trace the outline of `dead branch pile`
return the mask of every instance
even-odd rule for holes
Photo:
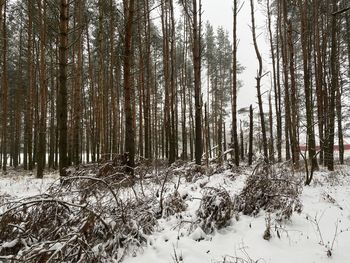
[[[172,215],[180,213],[186,210],[188,205],[186,203],[184,198],[180,195],[178,191],[175,191],[175,192],[167,196],[167,198],[165,198],[163,206],[163,215],[164,217],[168,217]]]
[[[248,177],[245,187],[239,195],[235,198],[234,203],[235,211],[242,212],[246,215],[257,215],[261,209],[265,210],[267,212],[276,212],[276,219],[279,220],[290,219],[294,211],[300,213],[302,209],[302,204],[299,197],[302,191],[302,184],[285,165],[277,168],[262,164],[257,166],[254,173]]]
[[[107,181],[97,176],[91,176],[67,177],[66,179],[69,184],[57,185],[46,194],[36,196],[5,204],[0,211],[4,211],[0,216],[0,260],[31,262],[120,262],[127,253],[131,253],[147,241],[146,235],[152,233],[157,222],[152,209],[152,200],[122,200],[119,196],[117,187],[108,183],[109,176]],[[82,188],[78,187],[80,181],[90,181],[91,185],[99,186],[94,195],[86,193],[92,189],[88,187]]]
[[[221,188],[206,188],[206,189],[203,195],[199,209],[197,211],[197,215],[200,220],[200,226],[206,234],[212,233],[215,229],[219,229],[227,226],[230,222],[230,220],[233,214],[233,204],[231,198],[229,194],[225,189]]]
[[[191,165],[186,167],[185,168],[185,177],[187,182],[195,182],[199,179],[203,177],[206,173],[206,171],[204,167],[199,165]]]
[[[72,183],[72,181],[80,182],[79,183],[80,188],[88,188],[88,187],[92,189],[96,187],[100,187],[104,188],[104,186],[95,182],[91,180],[78,180],[82,177],[86,177],[93,176],[102,179],[108,183],[112,187],[116,186],[117,187],[123,186],[126,187],[133,185],[134,181],[132,177],[125,172],[125,166],[120,166],[118,161],[114,160],[115,161],[106,161],[102,163],[96,164],[86,164],[78,166],[72,169],[68,174],[68,176],[63,179],[67,183]]]

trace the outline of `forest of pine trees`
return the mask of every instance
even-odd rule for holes
[[[256,72],[256,87],[257,103],[248,108],[237,109],[238,89],[245,89],[239,75],[244,69],[237,59],[237,52],[242,52],[236,29],[242,26],[238,15],[243,1],[233,0],[233,32],[227,32],[223,27],[215,28],[202,18],[203,10],[201,0],[58,0],[0,0],[0,165],[3,172],[9,167],[21,167],[25,170],[36,170],[37,177],[41,178],[45,169],[58,169],[63,176],[68,166],[113,159],[124,154],[131,175],[136,164],[145,160],[165,160],[170,164],[177,160],[192,161],[199,165],[214,161],[232,160],[233,165],[251,164],[260,156],[266,162],[290,161],[294,166],[305,166],[309,172],[305,183],[310,185],[313,170],[323,165],[332,171],[336,162],[344,163],[344,137],[348,126],[350,65],[350,14],[348,1],[344,0],[250,0],[243,3],[250,6],[252,49],[258,61]],[[265,37],[269,44],[270,56],[263,59],[259,46],[260,27],[265,27]],[[258,24],[254,14],[257,8],[264,9],[266,24]],[[270,87],[262,86],[262,81],[271,77]],[[339,152],[334,153],[334,145],[339,145]],[[299,147],[306,144],[305,151]]]

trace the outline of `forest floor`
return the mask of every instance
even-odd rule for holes
[[[129,250],[123,257],[123,262],[130,263],[176,262],[193,263],[210,263],[223,262],[250,263],[254,262],[289,263],[295,262],[316,263],[329,262],[346,263],[350,262],[350,170],[348,166],[338,166],[335,172],[320,171],[316,172],[311,186],[304,187],[300,197],[303,207],[301,214],[293,213],[290,219],[282,222],[277,221],[274,213],[268,213],[262,210],[255,216],[244,215],[240,213],[230,219],[228,225],[220,229],[215,229],[212,233],[206,234],[196,223],[199,209],[205,189],[225,189],[230,196],[237,196],[243,189],[249,176],[254,171],[250,168],[241,168],[235,171],[231,169],[221,169],[209,176],[195,176],[190,179],[176,175],[170,178],[163,187],[164,195],[177,191],[185,203],[184,211],[179,212],[158,218],[154,229],[151,234],[146,235],[146,241],[140,246]],[[0,205],[6,200],[17,200],[44,193],[53,184],[57,184],[58,177],[57,173],[46,174],[44,179],[36,179],[31,175],[20,172],[11,171],[5,176],[0,176]],[[159,185],[151,181],[145,181],[143,185],[136,186],[132,191],[121,192],[124,198],[139,194],[159,196]],[[263,237],[268,221],[271,226],[271,238],[267,241]],[[2,243],[0,234],[0,257]],[[5,212],[2,206],[0,213]]]

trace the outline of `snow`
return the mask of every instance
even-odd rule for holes
[[[10,242],[6,242],[1,245],[1,248],[10,248],[14,247],[18,242],[18,239],[16,239]],[[1,252],[1,249],[0,250]]]
[[[24,171],[19,171],[11,170],[5,175],[0,175],[0,196],[4,195],[8,195],[14,197],[27,197],[35,195],[44,193],[50,185],[55,182],[59,178],[57,172],[49,173],[45,174],[45,179],[39,179],[35,178],[35,173],[28,173]]]
[[[148,247],[143,248],[142,252],[135,257],[127,257],[125,262],[130,263],[157,262],[161,263],[176,262],[175,257],[182,258],[184,262],[198,263],[209,262],[235,262],[234,257],[244,258],[247,262],[255,262],[260,259],[262,260],[258,262],[285,263],[306,262],[315,263],[329,262],[346,263],[350,262],[350,234],[349,230],[350,224],[350,178],[341,185],[334,186],[323,183],[323,185],[318,184],[305,188],[301,197],[304,207],[303,211],[300,215],[294,214],[290,222],[283,223],[282,225],[272,222],[272,237],[270,241],[263,240],[263,236],[266,226],[266,213],[261,213],[256,217],[240,215],[239,221],[232,219],[231,225],[210,235],[206,235],[200,228],[191,229],[192,225],[196,218],[195,213],[200,203],[201,191],[200,184],[207,180],[209,184],[205,186],[223,187],[230,192],[231,196],[238,194],[243,187],[247,174],[236,176],[233,181],[230,177],[230,172],[226,171],[222,174],[215,175],[207,179],[202,179],[193,184],[181,185],[179,191],[188,193],[191,198],[187,198],[188,210],[182,213],[182,218],[174,216],[168,219],[160,219],[159,224],[159,231],[155,233],[149,238],[150,242]],[[343,231],[335,239],[331,258],[326,255],[333,241],[338,221],[338,232]],[[319,220],[319,227],[325,245],[320,244],[320,236],[315,225],[312,221],[315,217]],[[334,204],[324,198],[325,191],[338,202]],[[325,173],[316,173],[315,178],[321,181]]]
[[[197,227],[190,236],[193,240],[198,241],[204,240],[207,236],[203,230],[201,229],[203,228]]]
[[[346,166],[336,168],[338,172],[331,173],[324,171],[316,172],[314,183],[309,187],[304,188],[301,198],[304,207],[301,214],[294,214],[289,222],[277,223],[271,214],[271,232],[272,238],[268,241],[263,239],[263,235],[266,228],[266,219],[269,215],[263,212],[255,217],[239,215],[239,219],[232,218],[230,226],[207,235],[196,223],[197,219],[196,212],[199,207],[204,187],[224,187],[232,197],[238,194],[244,186],[246,178],[251,172],[250,168],[240,170],[239,174],[234,174],[228,170],[210,177],[204,176],[192,183],[182,180],[178,191],[181,196],[186,196],[187,209],[182,213],[158,220],[158,225],[155,232],[148,237],[147,246],[142,247],[136,254],[132,253],[125,258],[124,263],[156,263],[181,262],[192,263],[235,262],[236,257],[243,258],[248,262],[293,263],[297,262],[314,263],[346,263],[350,262],[350,169]],[[55,174],[46,175],[43,180],[21,174],[17,174],[10,176],[0,176],[0,196],[10,196],[15,199],[42,193],[58,178]],[[173,191],[169,186],[168,194]],[[174,178],[175,183],[179,178]],[[326,253],[331,253],[330,258]],[[2,244],[7,246],[12,244]]]

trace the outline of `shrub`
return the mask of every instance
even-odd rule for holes
[[[197,211],[197,216],[201,219],[200,225],[204,232],[208,234],[213,232],[215,228],[219,229],[229,225],[229,223],[233,213],[233,204],[230,196],[226,190],[222,188],[221,189],[215,188],[207,188],[203,195],[199,209]]]
[[[175,214],[182,212],[186,210],[188,205],[187,205],[185,201],[179,193],[180,192],[176,191],[174,193],[169,195],[164,201],[163,215],[164,217],[168,217]]]
[[[65,188],[60,188],[61,192],[56,190],[55,194],[45,194],[24,199],[8,204],[4,208],[5,212],[0,215],[0,254],[13,261],[28,262],[111,262],[118,261],[128,252],[146,243],[146,235],[151,234],[157,222],[149,200],[139,201],[126,200],[126,201],[117,200],[111,189],[105,185],[105,194],[102,199],[89,197],[82,204],[75,201],[76,196],[83,195],[84,191],[76,191],[70,192]]]
[[[235,199],[234,203],[235,211],[242,212],[246,215],[257,215],[261,208],[267,212],[276,212],[276,220],[290,219],[294,211],[300,213],[302,209],[302,204],[299,198],[302,190],[302,186],[301,181],[298,180],[288,168],[283,166],[275,168],[268,165],[259,165],[253,174],[248,177],[246,184],[242,191]]]

